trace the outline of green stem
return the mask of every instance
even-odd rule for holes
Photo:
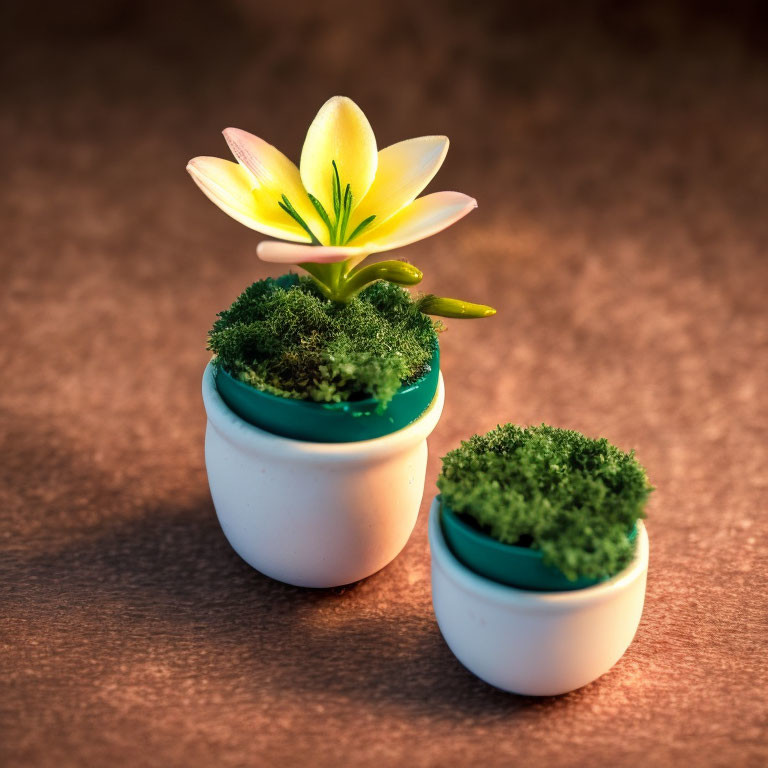
[[[308,262],[297,265],[308,272],[325,297],[330,300],[334,300],[334,293],[330,285],[328,265],[314,263]]]

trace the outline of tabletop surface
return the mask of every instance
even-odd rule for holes
[[[358,14],[336,2],[309,11],[303,3],[268,10],[232,0],[217,13],[174,3],[150,17],[147,3],[74,4],[74,22],[55,11],[38,25],[33,8],[17,12],[24,45],[4,31],[3,61],[13,76],[2,92],[0,386],[0,761],[4,766],[523,765],[765,765],[766,749],[767,621],[768,391],[768,64],[762,38],[747,13],[730,26],[712,18],[619,14],[597,24],[567,15],[553,23],[544,12],[503,13],[504,5],[392,2]],[[199,391],[212,319],[251,281],[281,272],[255,259],[258,235],[229,219],[203,198],[184,172],[186,160],[200,154],[228,156],[219,131],[229,124],[252,130],[297,159],[306,128],[322,101],[336,92],[353,96],[369,115],[381,146],[412,136],[443,132],[452,138],[448,160],[430,189],[457,189],[477,197],[480,208],[452,229],[401,252],[425,272],[424,290],[496,305],[499,315],[484,321],[448,321],[441,343],[447,405],[430,444],[425,496],[416,529],[401,556],[379,574],[347,588],[309,592],[261,576],[236,556],[221,533],[209,495],[203,459],[204,414]],[[557,698],[522,698],[496,691],[464,671],[443,642],[432,614],[426,517],[442,455],[465,437],[504,422],[564,425],[636,450],[656,489],[647,511],[651,555],[645,611],[633,645],[610,673],[582,690]]]

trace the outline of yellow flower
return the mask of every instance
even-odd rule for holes
[[[251,134],[233,127],[223,132],[237,163],[209,156],[191,159],[186,169],[203,192],[227,214],[251,229],[287,242],[267,241],[258,244],[258,256],[265,261],[292,264],[345,262],[345,274],[370,254],[391,250],[433,235],[462,218],[478,205],[472,197],[456,192],[440,192],[418,197],[442,165],[448,149],[448,138],[441,136],[428,136],[402,141],[379,151],[370,124],[362,111],[350,98],[335,96],[323,105],[308,130],[298,167],[274,146]]]

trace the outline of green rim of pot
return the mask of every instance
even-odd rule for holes
[[[581,578],[572,582],[560,570],[543,564],[543,552],[531,548],[501,543],[466,522],[446,505],[439,496],[441,526],[445,539],[454,555],[461,563],[480,575],[503,584],[522,589],[541,591],[566,591],[586,588],[606,580],[611,577],[595,578]],[[633,543],[638,533],[636,524],[628,535],[629,540]]]
[[[378,411],[379,401],[373,398],[335,403],[323,403],[280,397],[257,389],[235,378],[220,366],[216,368],[216,388],[229,408],[248,423],[277,435],[304,441],[330,443],[355,442],[381,437],[406,427],[421,416],[434,399],[439,379],[439,347],[436,346],[427,372],[415,382],[401,387],[382,411]]]

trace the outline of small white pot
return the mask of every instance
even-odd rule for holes
[[[344,585],[368,577],[390,563],[403,549],[415,525],[423,494],[427,456],[427,437],[434,429],[442,412],[444,397],[442,374],[432,403],[422,416],[404,429],[372,440],[344,443],[312,443],[282,437],[262,430],[241,419],[225,405],[216,388],[211,364],[207,365],[203,378],[203,398],[208,419],[205,444],[205,458],[212,498],[222,529],[233,548],[250,566],[279,581],[302,587],[328,587]]]
[[[564,592],[538,592],[516,589],[487,579],[470,570],[457,560],[446,544],[440,525],[439,502],[434,500],[429,519],[433,605],[439,627],[449,647],[464,666],[487,683],[504,690],[522,695],[545,696],[562,694],[584,686],[607,672],[622,656],[634,637],[643,609],[649,553],[648,535],[644,526],[639,520],[635,558],[626,569],[611,579],[588,588]]]

